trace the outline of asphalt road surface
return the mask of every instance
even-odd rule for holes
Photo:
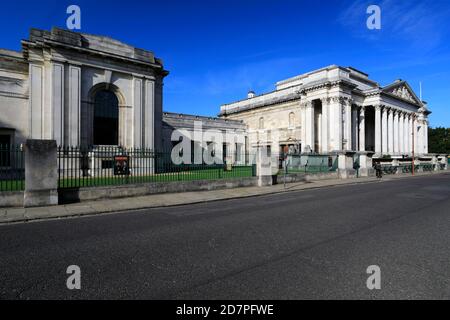
[[[450,173],[378,183],[344,186],[242,199],[90,217],[0,226],[0,297],[6,299],[275,299],[450,299]],[[81,290],[68,290],[66,268],[75,264],[81,268]],[[367,285],[367,268],[373,264],[381,268],[381,290],[368,290]]]

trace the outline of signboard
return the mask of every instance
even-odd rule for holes
[[[130,175],[129,157],[127,156],[115,156],[114,159],[114,175]]]

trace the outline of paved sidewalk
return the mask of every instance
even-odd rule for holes
[[[335,179],[287,184],[285,189],[283,184],[266,187],[249,187],[198,192],[170,193],[128,198],[100,200],[66,205],[35,208],[0,208],[0,224],[33,221],[44,219],[52,219],[100,214],[105,213],[113,213],[126,211],[161,207],[165,207],[208,202],[221,200],[251,197],[277,193],[289,192],[336,186],[366,183],[381,183],[399,179],[410,179],[415,177],[410,176],[401,175],[397,176],[387,176],[381,180],[372,177],[368,178],[349,179],[347,180]],[[420,174],[416,177],[433,174],[449,174],[449,171],[443,172]]]

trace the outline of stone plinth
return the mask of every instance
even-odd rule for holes
[[[269,186],[273,184],[272,174],[272,170],[271,157],[270,152],[266,146],[257,146],[257,154],[256,163],[258,182],[258,186],[262,187],[263,186]]]
[[[374,175],[373,162],[373,157],[374,153],[372,152],[359,152],[360,164],[359,175],[362,177],[367,177],[372,176]]]
[[[24,203],[24,207],[33,207],[54,205],[58,205],[58,184],[57,149],[56,140],[27,140],[25,147],[25,182]]]
[[[354,152],[342,152],[338,153],[338,173],[340,178],[343,179],[356,178],[357,176],[357,172],[354,168]]]

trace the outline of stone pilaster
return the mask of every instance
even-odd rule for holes
[[[80,136],[81,114],[81,68],[78,66],[71,65],[67,68],[69,73],[68,76],[69,78],[67,90],[68,97],[68,113],[67,118],[68,122],[67,135],[67,144],[71,146],[76,146],[80,145]]]
[[[154,119],[155,97],[155,81],[152,79],[145,79],[145,85],[144,83],[145,88],[144,119],[144,148],[154,149]]]
[[[43,135],[42,134],[43,130],[42,126],[43,101],[44,79],[44,73],[43,66],[36,64],[30,64],[29,67],[29,120],[29,137],[32,139],[42,139]]]
[[[55,63],[52,63],[52,112],[53,116],[52,121],[52,140],[53,138],[60,147],[64,142],[64,78],[64,65]]]
[[[133,81],[134,90],[133,93],[133,102],[134,100],[133,107],[134,114],[133,133],[133,143],[134,147],[139,148],[143,147],[143,141],[144,135],[142,130],[143,128],[143,118],[144,120],[143,113],[143,80],[139,78],[135,78]]]

